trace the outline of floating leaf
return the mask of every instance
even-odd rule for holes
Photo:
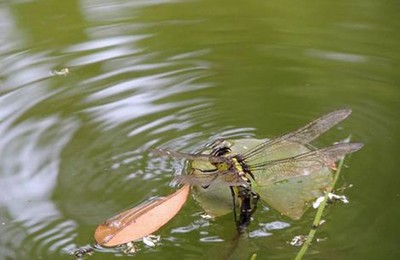
[[[163,226],[175,216],[186,202],[190,189],[190,185],[184,185],[183,187],[167,197],[160,198],[125,211],[107,220],[98,226],[95,232],[95,239],[98,244],[103,246],[110,247],[124,244],[151,234]]]
[[[314,199],[323,196],[326,191],[331,191],[333,178],[332,174],[328,168],[325,167],[318,171],[312,174],[314,175],[303,176],[286,180],[284,182],[268,184],[257,189],[262,199],[268,203],[271,207],[294,220],[300,219]]]

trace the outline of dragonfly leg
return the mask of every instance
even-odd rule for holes
[[[234,189],[234,187],[232,186],[230,186],[231,196],[232,194],[233,207],[234,221],[237,222],[236,204],[236,195]]]
[[[252,207],[251,214],[252,216],[255,212],[257,208],[257,206],[260,196],[258,193],[252,191],[251,193],[252,199]]]

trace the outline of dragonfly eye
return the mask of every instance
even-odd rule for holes
[[[212,155],[217,156],[222,156],[226,154],[231,152],[231,149],[228,147],[221,147],[217,148],[212,151]]]

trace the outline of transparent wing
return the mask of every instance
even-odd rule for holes
[[[244,179],[239,176],[233,171],[217,171],[214,173],[209,173],[185,175],[176,176],[174,180],[182,184],[196,185],[204,187],[207,187],[215,182],[221,183],[227,186],[238,186],[243,185],[247,187],[248,183]]]
[[[321,170],[325,167],[335,170],[335,162],[345,155],[357,151],[363,147],[363,144],[359,143],[341,143],[329,147],[320,149],[302,154],[293,157],[282,159],[251,165],[250,166],[251,171],[256,177],[256,182],[261,186],[286,180],[297,177],[310,175]]]
[[[248,183],[234,171],[220,171],[216,170],[212,172],[205,173],[200,174],[182,175],[175,177],[175,182],[176,181],[182,184],[197,185],[201,186],[206,187],[217,181],[223,183],[224,185],[231,186],[248,185]],[[215,156],[207,154],[192,154],[182,153],[174,151],[162,149],[154,149],[151,153],[155,154],[172,157],[180,159],[185,159],[195,161],[203,161],[211,163],[229,163],[229,159],[225,157],[219,156]]]
[[[179,159],[195,160],[206,161],[212,163],[220,163],[227,162],[227,159],[224,157],[220,157],[207,154],[193,154],[183,153],[165,149],[158,148],[151,151],[153,152],[151,153],[163,156],[167,156]]]
[[[258,188],[257,190],[263,200],[269,205],[283,214],[293,219],[300,219],[308,207],[309,203],[326,192],[331,191],[333,178],[330,169],[335,168],[334,162],[342,156],[348,153],[354,152],[361,148],[363,144],[341,144],[309,152],[289,158],[275,161],[262,165],[261,163],[257,166],[254,173]]]
[[[267,158],[269,154],[273,153],[275,149],[279,148],[282,145],[289,143],[297,143],[305,145],[312,141],[331,128],[346,118],[351,114],[351,109],[342,109],[330,113],[323,116],[317,119],[302,127],[297,130],[273,139],[267,141],[255,147],[249,151],[242,155],[244,159],[252,159],[258,155]]]

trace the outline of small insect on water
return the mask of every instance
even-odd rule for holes
[[[238,227],[247,226],[255,209],[259,198],[265,200],[269,205],[283,214],[293,219],[299,219],[307,208],[310,201],[320,196],[325,192],[331,192],[332,173],[336,170],[336,162],[345,155],[359,150],[363,147],[363,143],[337,143],[328,147],[318,149],[309,143],[346,118],[351,114],[351,109],[341,109],[325,115],[294,131],[270,140],[265,140],[254,145],[249,149],[239,148],[232,142],[225,140],[218,140],[211,146],[211,150],[204,153],[196,154],[183,153],[162,149],[155,149],[154,153],[171,157],[190,160],[192,167],[191,174],[178,176],[176,180],[181,183],[199,186],[206,189],[216,186],[229,186],[234,204],[233,208]],[[240,216],[236,215],[236,210],[237,208]],[[244,141],[238,140],[239,143]]]

